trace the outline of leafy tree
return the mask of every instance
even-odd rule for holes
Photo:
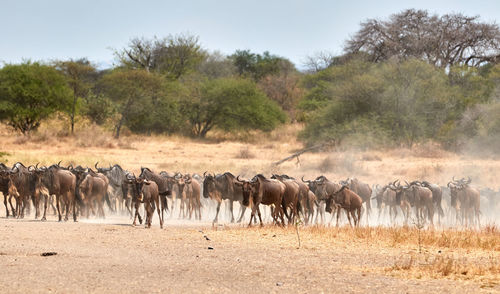
[[[209,78],[223,78],[235,76],[237,72],[236,67],[233,63],[233,61],[226,56],[216,50],[215,52],[208,54],[207,55],[206,59],[202,61],[198,68],[198,72],[203,75]]]
[[[168,104],[164,79],[160,76],[143,70],[116,70],[102,77],[100,88],[104,91],[102,94],[109,98],[114,104],[118,115],[115,122],[115,137],[118,138],[123,125],[127,125],[137,131],[142,131],[151,132],[150,128],[153,124],[152,120],[153,112],[157,106],[161,106],[158,110],[164,109],[165,104]],[[169,113],[164,113],[167,118]],[[166,120],[165,124],[168,124],[168,120]]]
[[[260,91],[253,82],[248,80],[228,78],[223,78],[205,81],[190,94],[191,99],[185,102],[183,109],[187,116],[193,136],[205,137],[207,133],[215,127],[227,131],[236,131],[252,129],[257,129],[265,131],[269,131],[275,128],[279,124],[285,122],[285,115],[276,104],[268,99],[265,94]]]
[[[371,56],[371,60],[375,62],[386,61],[393,57],[402,59],[415,58],[427,61],[433,65],[443,68],[459,65],[473,66],[478,67],[486,63],[498,62],[500,57],[500,30],[497,24],[480,22],[478,16],[470,17],[461,14],[431,15],[428,11],[422,10],[409,9],[393,15],[387,20],[369,19],[361,24],[360,30],[350,39],[346,43],[345,49],[346,53],[366,52]]]
[[[88,96],[95,81],[96,77],[96,68],[86,58],[77,60],[59,61],[55,62],[55,67],[65,75],[67,79],[69,87],[73,90],[73,100],[71,109],[69,113],[70,117],[71,133],[74,133],[75,116],[78,110],[77,108],[79,100]]]
[[[403,144],[410,146],[420,140],[437,137],[449,118],[446,114],[455,107],[457,97],[454,94],[449,84],[449,79],[443,71],[423,62],[412,59],[405,62],[389,62],[378,64],[372,64],[354,61],[343,66],[333,67],[317,74],[308,80],[309,86],[316,85],[311,88],[305,99],[311,102],[300,105],[308,110],[309,114],[306,127],[300,137],[311,143],[318,141],[331,140],[340,141],[353,136],[370,140],[375,136],[386,144],[393,145]]]
[[[279,74],[283,70],[289,71],[291,70],[295,71],[294,65],[287,59],[273,55],[266,51],[262,54],[253,53],[248,50],[238,50],[230,57],[233,61],[239,75],[243,77],[250,77],[255,81],[259,81],[265,76]]]
[[[54,68],[37,62],[26,62],[21,64],[15,65],[9,64],[0,69],[0,119],[7,122],[7,124],[26,135],[39,127],[41,121],[57,111],[62,111],[69,112],[71,107],[71,99],[72,95],[71,90],[68,86],[65,77]]]
[[[205,58],[206,54],[199,43],[199,37],[188,34],[180,34],[174,36],[170,35],[167,37],[159,39],[155,37],[154,39],[136,38],[132,39],[127,47],[114,53],[122,66],[134,69],[143,69],[147,71],[154,71],[163,74],[172,79],[177,79],[185,74],[195,70]]]

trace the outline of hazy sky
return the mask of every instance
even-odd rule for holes
[[[17,63],[24,59],[41,60],[76,58],[85,57],[103,67],[113,65],[113,49],[123,48],[132,37],[159,37],[186,32],[199,36],[202,46],[209,50],[218,50],[228,55],[239,49],[247,49],[260,53],[267,50],[274,54],[286,57],[300,67],[305,57],[317,51],[325,50],[338,54],[342,52],[342,45],[347,38],[359,29],[359,23],[368,18],[385,18],[391,14],[410,8],[424,9],[440,14],[460,12],[470,16],[480,14],[482,21],[493,22],[500,18],[500,0],[451,1],[431,0],[407,1],[390,0],[382,1],[344,1],[260,0],[256,1],[222,0],[217,1],[199,0],[186,1],[94,0],[81,1],[61,0],[0,0],[0,62]]]

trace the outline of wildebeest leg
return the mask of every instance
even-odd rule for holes
[[[4,203],[6,211],[6,218],[10,217],[9,216],[9,210],[7,204],[7,194],[2,195],[4,196]]]
[[[256,208],[257,206],[257,211],[260,223],[261,228],[263,226],[263,222],[262,219],[259,205],[257,203]]]
[[[56,205],[58,216],[58,221],[62,221],[62,216],[60,206],[60,195],[57,194],[56,197]]]
[[[350,211],[346,209],[346,214],[350,225],[352,228],[351,217],[350,219],[350,214],[352,214],[352,211]]]
[[[246,206],[242,205],[242,202],[241,201],[239,202],[240,206],[240,211],[241,213],[239,218],[237,222],[238,223],[240,223],[241,222],[245,212],[246,208]]]
[[[12,213],[12,216],[14,217],[18,216],[16,214],[16,210],[13,205],[12,202],[13,196],[9,194],[8,196],[9,200],[8,201],[10,205]]]
[[[218,216],[220,209],[220,208],[222,201],[221,199],[217,199],[218,202],[216,210],[216,215],[213,221],[213,224],[218,223]]]
[[[231,199],[229,199],[229,206],[231,217],[231,223],[234,223],[235,219],[234,220],[233,206],[233,202],[235,202]]]
[[[44,202],[44,209],[43,216],[41,220],[42,221],[46,221],[46,213],[48,205],[48,201],[49,195],[45,194],[44,196],[43,194]]]
[[[157,208],[157,211],[160,223],[160,227],[162,230],[163,226],[163,208],[160,208],[160,206],[159,199],[155,199],[155,201],[157,205],[156,204]],[[160,215],[160,209],[162,212],[161,218]]]

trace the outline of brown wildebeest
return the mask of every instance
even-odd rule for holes
[[[257,212],[260,220],[260,225],[263,226],[259,205],[261,204],[274,206],[272,214],[275,223],[279,223],[278,218],[281,218],[281,223],[284,227],[284,221],[282,207],[281,206],[286,187],[282,182],[272,179],[266,179],[263,175],[259,174],[249,181],[250,185],[243,185],[243,205],[248,206],[250,205],[250,199],[252,199],[252,211],[249,224],[251,226],[252,221],[255,217],[255,213]]]
[[[141,221],[140,216],[138,211],[140,203],[144,203],[145,211],[146,209],[145,227],[150,228],[154,214],[155,206],[159,217],[160,223],[160,228],[163,228],[163,218],[160,212],[161,208],[160,205],[159,193],[157,184],[153,181],[146,180],[140,177],[135,179],[135,176],[127,175],[127,181],[130,185],[131,183],[133,199],[135,209],[135,213],[133,223],[134,227],[136,224],[136,219],[138,215],[140,223]]]
[[[37,181],[47,188],[49,195],[56,195],[56,205],[58,213],[58,220],[62,221],[60,205],[61,201],[65,207],[65,221],[68,220],[70,211],[73,210],[73,218],[75,222],[77,221],[76,206],[76,201],[82,203],[82,199],[76,193],[76,177],[72,172],[54,164],[49,167],[36,168],[34,174],[36,175]],[[42,221],[46,220],[47,199],[46,197],[44,205],[44,213],[42,219]]]
[[[89,211],[91,210],[93,214],[95,214],[94,207],[94,200],[97,204],[97,216],[100,217],[105,218],[105,215],[103,207],[107,192],[108,187],[108,183],[100,177],[90,175],[92,174],[87,173],[77,186],[77,190],[86,206],[86,217],[89,218]],[[110,205],[109,201],[107,205]]]
[[[243,200],[243,196],[242,189],[238,186],[237,182],[238,182],[234,175],[228,172],[218,175],[213,175],[204,173],[203,190],[203,198],[210,198],[213,200],[217,201],[216,215],[213,221],[213,225],[218,222],[218,216],[221,204],[223,200],[229,200],[229,207],[231,218],[231,222],[234,222],[233,206],[233,202],[236,201],[240,202],[240,207],[241,212],[240,216],[236,222],[241,222],[244,215],[246,209],[246,205],[241,205]]]
[[[390,188],[396,191],[396,202],[401,205],[405,199],[409,203],[411,207],[415,207],[415,211],[418,223],[423,223],[425,219],[424,213],[426,213],[431,225],[433,225],[434,207],[432,196],[432,192],[427,188],[421,186],[415,183],[414,184],[410,184],[406,182],[406,186],[400,186],[399,182],[397,187],[393,185],[390,186]]]
[[[108,168],[98,167],[98,162],[96,162],[95,166],[97,173],[102,174],[108,179],[108,188],[110,191],[108,198],[110,198],[110,202],[112,205],[112,211],[119,211],[122,213],[128,212],[132,218],[131,203],[131,199],[128,194],[128,185],[125,180],[126,180],[127,171],[123,169],[120,165],[116,164]],[[118,200],[118,207],[116,207],[116,203]]]
[[[29,207],[29,200],[32,199],[37,204],[34,197],[35,193],[35,189],[36,181],[34,173],[29,169],[33,168],[31,166],[27,168],[21,163],[17,162],[13,167],[10,172],[10,178],[17,191],[16,204],[16,216],[19,218],[24,218],[24,211],[26,207]],[[38,215],[35,216],[38,217]]]
[[[9,202],[11,208],[12,216],[16,216],[14,207],[12,203],[12,198],[15,196],[9,195],[9,182],[11,182],[10,175],[11,170],[2,163],[0,163],[0,193],[1,191],[4,197],[4,204],[6,211],[6,217],[9,217],[9,210],[7,204],[7,200],[8,198]]]
[[[188,201],[189,218],[191,219],[194,210],[196,220],[201,220],[201,207],[200,194],[201,190],[200,183],[190,175],[184,175],[185,186],[184,188]]]
[[[457,180],[453,178],[453,182],[449,182],[448,186],[450,189],[451,202],[451,206],[455,208],[457,221],[458,221],[460,215],[461,223],[464,224],[469,225],[474,223],[477,219],[478,226],[480,226],[480,195],[479,191],[475,188],[468,186],[471,182],[470,178],[466,181],[465,179]]]
[[[157,184],[160,200],[162,204],[161,213],[162,214],[161,218],[163,219],[164,210],[168,210],[167,196],[172,194],[172,189],[171,191],[172,186],[169,182],[168,178],[152,172],[149,168],[141,167],[141,173],[138,177],[149,181],[153,181]]]
[[[188,214],[189,210],[188,196],[185,188],[186,184],[186,180],[185,179],[180,173],[176,173],[176,174],[173,178],[179,189],[180,199],[180,206],[179,217],[180,219],[182,214],[182,218],[186,218]]]
[[[343,185],[347,185],[351,191],[352,191],[361,197],[364,203],[366,203],[366,218],[368,224],[368,219],[370,215],[371,210],[371,206],[372,188],[367,184],[362,182],[356,178],[349,178],[344,181],[340,183]]]
[[[394,223],[396,219],[397,215],[397,207],[398,205],[396,201],[396,192],[390,189],[388,185],[381,187],[377,184],[377,191],[375,197],[372,198],[377,200],[378,218],[379,222],[381,214],[385,207],[388,207],[389,211],[389,217],[391,222]]]
[[[302,181],[308,184],[310,191],[312,191],[317,198],[318,203],[318,212],[316,215],[316,224],[318,221],[318,216],[321,214],[323,220],[324,216],[324,212],[321,206],[321,202],[325,202],[333,193],[341,189],[341,185],[337,183],[330,181],[324,176],[319,176],[313,181],[306,181],[302,176]],[[333,209],[332,217],[335,212]],[[331,208],[336,210],[335,206]]]
[[[296,181],[292,179],[278,175],[273,175],[270,179],[276,179],[285,184],[285,190],[282,201],[282,208],[284,213],[288,220],[288,224],[293,224],[297,215],[301,208],[299,200],[300,188]],[[288,209],[290,209],[290,213],[287,212]]]
[[[359,226],[360,222],[361,214],[362,201],[361,197],[352,191],[346,186],[342,186],[342,188],[328,197],[326,204],[326,212],[332,213],[334,205],[346,210],[346,213],[350,224],[352,228],[352,225],[350,215],[353,217],[355,226]],[[337,227],[338,225],[340,212],[341,211],[337,210]]]
[[[432,197],[434,205],[437,210],[438,214],[438,222],[440,225],[441,221],[441,217],[444,217],[444,212],[442,206],[442,189],[439,185],[431,183],[427,181],[422,181],[421,184],[422,186],[427,188],[431,190],[432,194]]]

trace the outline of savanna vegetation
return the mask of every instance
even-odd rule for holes
[[[300,70],[287,58],[267,52],[259,53],[241,49],[229,55],[205,49],[197,36],[188,34],[172,35],[162,38],[134,38],[123,48],[115,49],[116,64],[113,68],[100,69],[88,59],[74,59],[45,62],[24,62],[20,64],[5,64],[0,70],[0,121],[26,135],[36,132],[42,121],[55,116],[67,117],[66,134],[71,135],[86,120],[111,131],[117,139],[124,131],[140,134],[171,134],[203,138],[213,131],[251,135],[252,130],[271,131],[281,124],[300,122],[306,126],[298,136],[306,145],[328,142],[350,147],[367,148],[411,146],[431,141],[451,150],[459,150],[473,146],[500,146],[500,28],[495,23],[485,23],[478,17],[471,17],[460,14],[435,15],[423,10],[408,9],[383,20],[369,19],[361,23],[359,30],[346,41],[343,54],[338,56],[326,52],[314,53],[306,59]]]

